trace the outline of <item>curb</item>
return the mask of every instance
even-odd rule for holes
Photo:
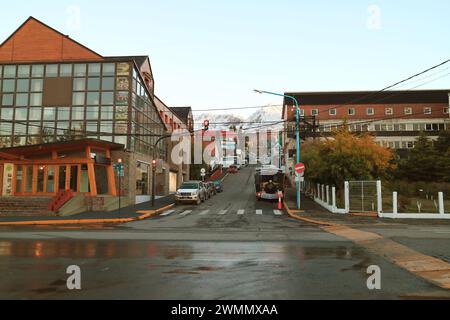
[[[156,215],[174,206],[174,203],[154,210],[140,211],[136,212],[141,214],[141,216],[130,218],[122,218],[100,219],[81,219],[55,220],[27,221],[5,222],[0,222],[0,226],[27,226],[50,225],[74,225],[87,224],[85,225],[94,224],[117,224],[126,223],[130,222],[143,220]]]
[[[283,201],[283,204],[288,215],[292,218],[306,222],[323,226],[339,226],[338,224],[322,221],[299,216],[293,213],[291,209],[290,209],[285,201]]]

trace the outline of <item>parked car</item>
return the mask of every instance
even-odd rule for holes
[[[228,169],[228,173],[238,173],[238,169],[236,165],[230,165]]]
[[[220,180],[217,180],[213,182],[217,193],[219,193],[223,192],[223,188],[222,184]]]
[[[215,186],[213,182],[208,182],[207,184],[208,190],[210,197],[217,194]]]
[[[201,181],[188,181],[183,183],[177,191],[175,195],[175,203],[178,204],[185,202],[193,202],[198,205],[203,202],[207,199],[207,193],[205,187]]]

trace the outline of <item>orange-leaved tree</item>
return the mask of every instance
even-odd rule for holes
[[[383,178],[390,170],[394,169],[393,160],[393,154],[391,150],[380,146],[375,143],[374,137],[366,133],[357,135],[348,131],[348,126],[344,127],[334,132],[332,137],[325,139],[305,142],[302,147],[302,159],[305,163],[307,169],[305,174],[307,179],[312,182],[333,184],[341,188],[345,180],[369,180]]]

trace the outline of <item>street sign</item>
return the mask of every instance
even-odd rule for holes
[[[295,166],[295,172],[299,174],[300,174],[304,173],[305,169],[305,165],[302,163],[297,163]]]

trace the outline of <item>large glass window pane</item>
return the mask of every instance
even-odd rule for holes
[[[23,106],[28,106],[28,93],[19,93],[21,94],[16,94],[16,106],[22,107]]]
[[[30,66],[28,65],[22,65],[18,67],[18,78],[28,78],[30,75]]]
[[[114,76],[115,74],[115,64],[113,63],[106,63],[104,64],[103,65],[103,76]]]
[[[43,90],[43,80],[41,79],[34,79],[32,80],[31,81],[31,92],[42,92]]]
[[[107,78],[103,78],[102,81],[102,89],[103,91],[114,90],[114,88],[115,78],[109,77]]]
[[[1,111],[1,119],[4,120],[13,120],[13,113],[14,109],[10,108],[2,108]]]
[[[42,94],[40,93],[32,93],[30,96],[30,106],[42,106]]]
[[[44,180],[45,166],[40,166],[38,167],[37,182],[37,192],[43,192],[44,190]]]
[[[78,77],[82,77],[86,75],[86,64],[75,64],[74,67],[74,76]]]
[[[79,93],[73,93],[73,105],[75,106],[80,105],[84,105],[85,95],[85,93],[81,92],[77,92]]]
[[[43,135],[52,136],[55,134],[56,130],[55,122],[44,122],[42,128]]]
[[[29,120],[32,121],[40,121],[42,114],[42,109],[40,108],[30,108],[29,111]]]
[[[84,120],[84,107],[72,107],[72,120]]]
[[[32,68],[32,77],[35,78],[42,78],[44,74],[44,66],[42,65],[33,65]]]
[[[25,121],[27,120],[27,116],[28,110],[27,108],[16,108],[15,115],[15,119],[18,121]]]
[[[100,79],[98,78],[88,78],[88,90],[91,91],[99,91],[100,89]]]
[[[75,78],[73,82],[73,90],[76,91],[84,91],[86,88],[86,79],[84,78]]]
[[[15,80],[3,80],[3,83],[2,88],[3,92],[14,92],[15,90]]]
[[[22,165],[17,165],[16,170],[16,188],[15,192],[18,193],[22,192],[22,188],[23,174],[23,169]]]
[[[6,65],[8,66],[4,66],[4,70],[3,77],[6,78],[15,78],[16,76],[16,66],[14,65]]]
[[[87,122],[86,129],[88,134],[90,135],[94,135],[98,134],[98,122]]]
[[[97,120],[99,115],[99,107],[95,107],[89,106],[86,111],[86,119],[89,120]]]
[[[2,101],[2,106],[12,106],[13,104],[13,96],[14,98],[13,94],[3,94]]]
[[[29,92],[29,80],[27,79],[19,79],[17,82],[17,92]]]
[[[66,107],[61,107],[57,108],[57,120],[70,120],[70,108]]]
[[[111,134],[113,131],[113,127],[112,122],[108,121],[105,121],[100,123],[100,130],[101,134]]]
[[[113,105],[114,101],[114,93],[112,92],[102,92],[101,96],[102,98],[102,104],[105,105]]]
[[[72,75],[72,65],[70,64],[64,64],[60,65],[60,76],[63,77],[71,77]]]
[[[75,131],[79,134],[80,133],[84,132],[85,130],[84,122],[82,121],[72,121],[71,124],[71,129]]]
[[[47,65],[46,68],[46,77],[57,77],[58,75],[58,65],[54,64],[50,65]]]
[[[66,178],[66,166],[59,166],[58,183],[58,190],[65,190]]]
[[[14,128],[14,134],[17,135],[26,135],[26,132],[27,126],[24,124],[15,123]]]
[[[0,136],[10,136],[12,133],[12,123],[10,122],[1,122],[0,120]],[[4,140],[6,139],[2,138],[4,139],[0,139],[0,146],[4,147],[5,145]]]
[[[55,108],[51,107],[45,107],[43,113],[43,119],[46,120],[55,120]]]
[[[104,105],[101,109],[101,119],[104,120],[113,120],[113,113],[114,111],[113,107],[105,106]]]
[[[28,135],[38,135],[40,134],[42,130],[40,122],[29,122],[28,125]]]
[[[26,179],[25,192],[30,193],[32,192],[33,178],[33,166],[27,166],[25,171],[26,173]]]
[[[55,189],[55,177],[54,168],[53,166],[49,166],[47,169],[47,175],[46,192],[49,193],[53,193]]]
[[[87,104],[90,105],[99,105],[100,103],[100,96],[99,92],[88,92],[87,97]]]
[[[100,74],[101,64],[97,63],[93,64],[89,64],[88,67],[88,72],[89,76],[100,76]]]

